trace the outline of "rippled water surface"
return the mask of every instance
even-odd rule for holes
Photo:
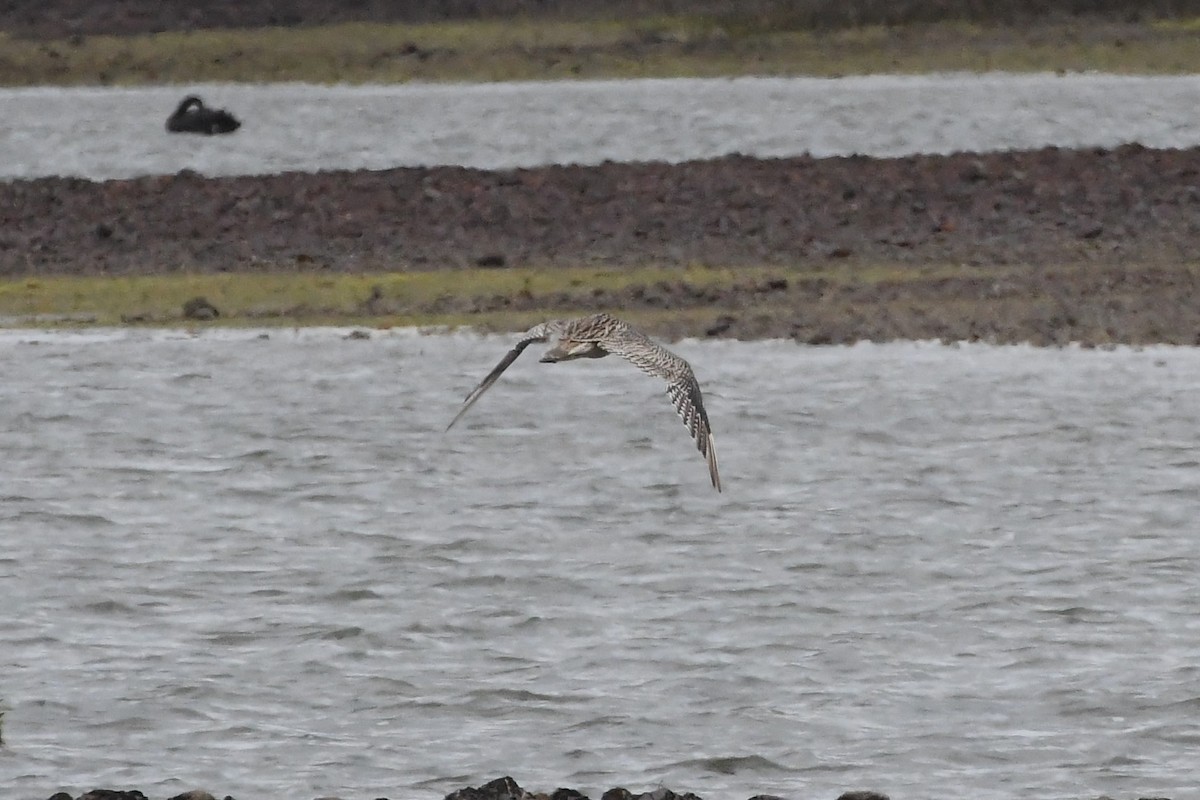
[[[1133,141],[1155,147],[1190,147],[1200,141],[1200,76],[946,74],[921,76],[870,76],[835,79],[764,78],[381,86],[231,85],[138,88],[0,89],[0,178],[70,175],[105,178],[194,170],[211,175],[448,164],[495,168],[556,163],[645,160],[677,161],[736,153],[761,156],[865,154],[886,156],[923,152],[1023,149],[1044,146],[1110,146]],[[243,120],[243,128],[230,136],[204,137],[166,134],[162,123],[187,91],[198,91],[211,106],[228,108]]]
[[[132,785],[162,797],[197,785],[239,797],[431,797],[507,773],[533,789],[673,786],[714,798],[831,797],[848,788],[876,788],[897,797],[1195,797],[1195,755],[1200,744],[1200,402],[1200,350],[1089,351],[914,344],[813,349],[788,343],[680,342],[706,389],[727,491],[718,496],[659,384],[616,359],[548,366],[527,355],[450,434],[442,432],[461,398],[505,350],[507,339],[394,332],[357,342],[334,330],[187,333],[0,333],[0,531],[0,699],[5,709],[0,780],[13,797],[44,798],[57,790]]]

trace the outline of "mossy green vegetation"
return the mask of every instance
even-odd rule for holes
[[[331,274],[298,272],[29,277],[0,281],[0,325],[6,327],[144,324],[174,326],[194,323],[183,316],[183,305],[192,298],[203,297],[218,309],[221,316],[203,324],[254,326],[294,325],[469,326],[485,329],[518,329],[546,317],[617,309],[630,318],[652,321],[657,314],[695,321],[715,317],[738,303],[747,289],[776,282],[819,281],[834,284],[876,284],[889,281],[925,280],[955,273],[959,267],[913,269],[881,264],[833,269],[769,267],[743,268],[647,266],[633,269],[573,268],[478,269],[376,274]],[[756,304],[756,311],[768,310],[772,301],[769,295]],[[788,304],[782,293],[773,301]]]
[[[1072,341],[1092,345],[1169,343],[1195,345],[1199,323],[1192,306],[1171,302],[1183,286],[1193,286],[1200,263],[1010,265],[912,264],[867,263],[847,259],[815,265],[722,268],[711,266],[649,266],[632,269],[450,269],[438,272],[361,274],[269,273],[88,277],[38,277],[0,281],[0,327],[39,328],[131,325],[198,328],[217,326],[272,327],[321,325],[364,328],[470,328],[482,331],[522,331],[545,319],[611,311],[658,337],[731,336],[744,339],[789,338],[814,344],[903,339],[976,340],[1061,345]],[[215,319],[188,319],[183,305],[200,296],[221,312]]]
[[[573,78],[768,75],[837,75],[894,72],[1013,70],[1060,71],[1098,70],[1128,73],[1179,73],[1200,71],[1200,37],[1195,36],[1196,19],[1136,22],[1075,18],[1021,26],[959,21],[865,26],[823,30],[784,24],[773,16],[694,16],[572,21],[525,18],[415,24],[349,23],[317,27],[181,31],[135,36],[93,36],[47,41],[21,39],[0,33],[0,83],[7,86],[184,83],[203,81],[301,81],[319,83],[528,80]]]
[[[1025,266],[906,265],[862,263],[849,259],[834,264],[729,268],[697,265],[608,269],[596,267],[444,270],[429,272],[351,274],[288,272],[262,273],[170,274],[143,276],[31,277],[0,281],[0,327],[179,326],[252,326],[468,327],[488,331],[524,330],[539,321],[609,310],[661,336],[697,336],[731,315],[759,320],[746,329],[753,336],[778,335],[779,323],[803,316],[840,318],[870,306],[873,314],[941,314],[972,320],[996,299],[971,287],[980,283],[1021,286],[1036,272],[1040,276],[1029,291],[1045,289],[1043,281],[1057,274],[1068,282],[1088,270],[1087,264],[1038,270]],[[201,296],[220,311],[219,318],[193,321],[184,315],[184,303]],[[1021,289],[1003,301],[1021,307],[1038,304]],[[968,283],[965,293],[945,289],[957,280]]]

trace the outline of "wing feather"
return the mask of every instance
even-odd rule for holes
[[[625,358],[646,373],[666,380],[668,395],[699,451],[706,458],[713,487],[721,492],[721,486],[714,440],[699,385],[688,362],[624,323],[620,324],[601,344],[608,352]]]

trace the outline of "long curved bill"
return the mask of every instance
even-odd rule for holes
[[[467,396],[462,407],[444,430],[449,431],[457,422],[486,391],[498,380],[501,375],[520,355],[523,351],[533,340],[529,340],[521,342],[507,353],[497,365]]]

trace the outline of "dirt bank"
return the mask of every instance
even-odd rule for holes
[[[476,264],[554,266],[602,264],[620,267],[649,263],[738,266],[782,263],[802,268],[851,261],[911,266],[957,264],[972,266],[1161,263],[1188,262],[1200,249],[1200,149],[1165,151],[1130,146],[1112,150],[1063,150],[898,158],[756,159],[736,156],[681,164],[643,163],[488,171],[443,167],[207,179],[194,173],[101,182],[56,178],[0,184],[0,275],[304,269],[348,271],[441,269]]]
[[[1042,342],[1198,342],[1200,323],[1195,256],[1200,250],[1200,149],[1165,151],[1129,146],[1111,150],[1062,150],[877,159],[863,157],[762,160],[735,156],[675,165],[658,163],[563,166],[493,172],[446,167],[207,179],[193,173],[104,182],[54,178],[0,184],[0,276],[283,271],[366,272],[453,270],[463,281],[436,309],[471,314],[507,308],[552,313],[558,308],[707,309],[670,333],[748,337],[790,336],[807,341],[907,338],[985,339]],[[591,266],[620,271],[646,265],[731,267],[735,277],[725,286],[696,289],[685,278],[608,293],[581,286],[567,296],[477,297],[471,290],[472,270]],[[737,280],[738,270],[778,266],[783,280]]]
[[[894,25],[951,20],[1009,23],[1049,18],[1089,17],[1126,21],[1189,16],[1200,12],[1200,0],[958,0],[952,3],[935,0],[894,0],[885,4],[872,0],[593,0],[439,0],[367,0],[342,4],[328,0],[278,0],[268,3],[245,3],[234,0],[111,0],[101,5],[89,0],[56,0],[54,4],[23,2],[0,4],[0,30],[41,38],[104,34],[130,35],[173,30],[283,26],[311,26],[350,21],[383,22],[418,22],[509,17],[560,19],[655,17],[683,13],[709,16],[731,21],[760,19],[778,28],[829,28],[866,25]]]

